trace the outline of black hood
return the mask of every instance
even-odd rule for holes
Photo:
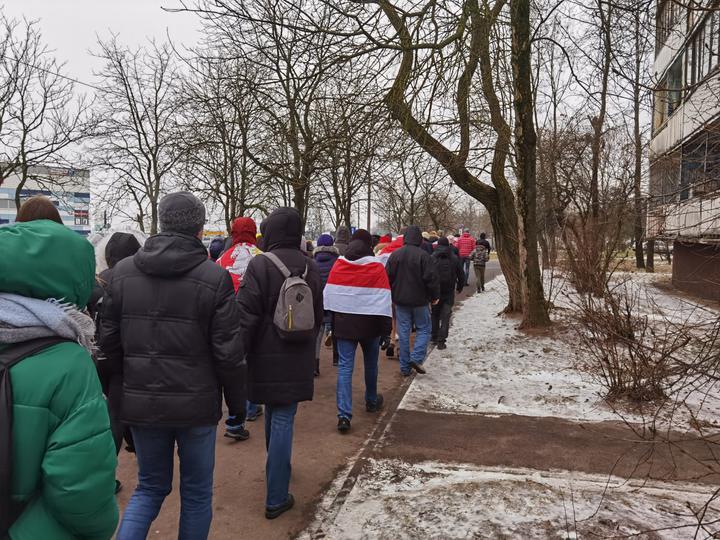
[[[109,268],[113,268],[118,262],[127,257],[134,255],[141,247],[139,242],[133,234],[120,232],[115,232],[110,238],[105,248],[105,258]]]
[[[204,262],[208,260],[208,254],[203,244],[198,238],[180,233],[161,233],[149,238],[141,249],[135,254],[134,259],[137,268],[146,274],[155,276],[170,277],[183,275]]]
[[[437,247],[436,245],[434,252],[433,251],[433,256],[437,258],[446,258],[450,257],[452,253],[450,248],[451,247],[442,245],[438,245]]]
[[[302,235],[302,220],[297,210],[289,207],[282,207],[273,211],[260,225],[260,231],[262,235],[259,247],[262,251],[270,251],[280,248],[292,248],[300,250]]]
[[[346,226],[342,225],[336,231],[335,243],[338,243],[347,245],[350,241],[350,231]]]
[[[345,259],[352,261],[368,256],[373,256],[374,254],[372,248],[364,241],[360,239],[355,239],[349,243],[345,253]]]
[[[419,247],[422,243],[423,239],[421,229],[417,226],[412,225],[408,227],[404,235],[404,245],[411,245]]]

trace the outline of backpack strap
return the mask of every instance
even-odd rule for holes
[[[0,352],[0,539],[5,537],[13,523],[22,512],[23,507],[13,502],[11,497],[12,419],[12,408],[13,404],[12,389],[9,373],[10,369],[24,359],[56,344],[73,341],[64,338],[56,337],[48,337],[35,339],[12,345]]]
[[[284,263],[280,259],[278,256],[270,252],[264,252],[259,255],[265,256],[274,263],[274,264],[280,271],[286,279],[292,276],[290,271]]]

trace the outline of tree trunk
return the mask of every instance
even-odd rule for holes
[[[515,119],[516,161],[518,182],[517,205],[519,217],[520,263],[523,319],[522,326],[531,328],[548,326],[550,322],[545,299],[537,249],[537,219],[536,152],[537,138],[534,124],[533,111],[530,27],[530,11],[529,0],[511,0],[512,49],[512,59]]]
[[[647,259],[646,266],[646,271],[650,273],[654,273],[654,254],[655,240],[650,238],[647,242],[647,251],[646,255]]]
[[[634,126],[634,207],[634,234],[636,265],[638,269],[645,267],[643,252],[644,229],[643,224],[644,213],[641,188],[642,176],[642,154],[643,150],[640,123],[642,60],[642,55],[640,19],[640,14],[635,13],[635,32],[636,36],[635,43],[636,48],[635,55],[633,88]]]

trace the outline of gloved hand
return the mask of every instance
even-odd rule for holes
[[[380,346],[381,350],[385,350],[390,346],[391,342],[390,336],[382,336],[380,339]]]

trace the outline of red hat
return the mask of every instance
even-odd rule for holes
[[[247,217],[237,217],[232,224],[232,240],[233,244],[243,243],[256,244],[256,237],[257,229],[255,221],[251,218]]]

